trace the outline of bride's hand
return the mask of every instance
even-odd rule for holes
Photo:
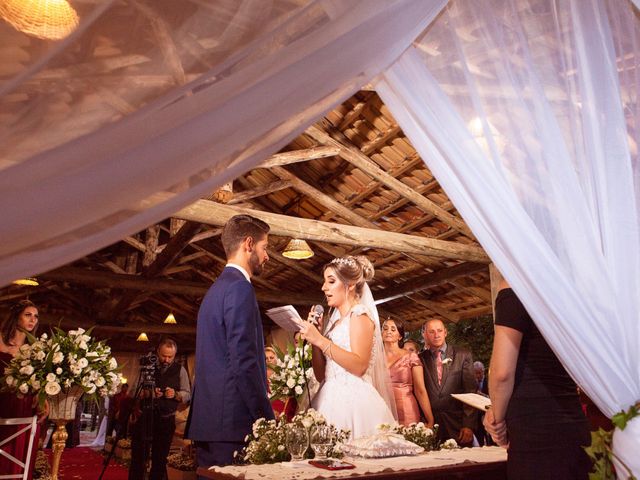
[[[309,343],[315,346],[320,346],[324,338],[315,325],[309,321],[303,322],[300,331],[301,337]]]
[[[307,319],[307,322],[311,323],[315,325],[320,332],[323,328],[324,316],[322,313],[319,313],[315,311],[316,306],[314,305],[309,312]]]

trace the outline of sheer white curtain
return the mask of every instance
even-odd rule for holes
[[[215,2],[114,2],[110,9],[86,12],[93,24],[42,54],[44,46],[0,23],[0,45],[11,45],[11,49],[0,49],[0,56],[11,50],[17,72],[0,86],[2,107],[0,171],[0,284],[59,266],[112,243],[165,217],[237,176],[282,147],[330,108],[342,101],[394,61],[424,29],[445,4],[447,0],[358,0],[347,2],[324,0],[304,2],[249,0],[219,0]]]
[[[543,334],[578,383],[608,417],[640,400],[640,189],[637,144],[640,117],[638,107],[639,61],[637,56],[640,24],[628,1],[574,0],[565,1],[487,0],[470,2],[453,0],[420,40],[377,80],[375,87],[492,259],[517,292]],[[634,469],[636,476],[640,473],[640,420],[636,419],[622,432],[615,432],[614,449]]]

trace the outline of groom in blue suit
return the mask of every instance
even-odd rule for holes
[[[260,274],[269,258],[267,252],[269,226],[264,222],[248,215],[236,215],[226,223],[220,238],[227,257],[226,267],[206,294],[198,313],[197,326],[195,379],[190,413],[187,422],[185,437],[194,440],[197,450],[198,466],[225,465],[232,463],[234,451],[240,451],[244,444],[244,438],[250,432],[254,421],[262,417],[273,420],[274,416],[268,399],[262,323],[251,278]]]

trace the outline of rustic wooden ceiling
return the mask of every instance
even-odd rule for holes
[[[113,348],[134,351],[149,348],[134,341],[140,331],[145,330],[152,340],[167,332],[176,336],[184,351],[194,349],[196,316],[203,294],[219,274],[225,263],[219,236],[224,219],[220,211],[251,209],[276,214],[269,223],[281,225],[275,232],[292,232],[308,240],[316,255],[306,260],[290,260],[280,255],[291,237],[271,235],[270,260],[263,275],[254,281],[262,309],[293,302],[305,316],[309,305],[323,300],[320,289],[323,265],[339,254],[367,254],[377,270],[371,286],[382,316],[404,319],[409,330],[417,329],[426,319],[436,316],[455,322],[491,313],[488,259],[462,219],[375,92],[363,89],[316,123],[277,154],[233,182],[234,195],[225,208],[211,196],[161,222],[64,267],[39,275],[39,287],[9,286],[0,289],[1,308],[26,295],[40,306],[43,323],[59,323],[64,327],[99,325],[96,334],[110,338]],[[162,324],[168,312],[173,312],[179,323],[174,326]],[[272,328],[269,318],[264,316],[265,328]],[[311,223],[293,219],[311,219]]]

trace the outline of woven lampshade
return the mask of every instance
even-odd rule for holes
[[[147,342],[149,341],[148,337],[145,332],[141,332],[143,333],[140,333],[137,339],[138,342]]]
[[[34,277],[31,277],[27,278],[23,278],[14,280],[12,283],[17,285],[32,286],[38,286],[39,284],[38,280]]]
[[[169,313],[165,319],[163,323],[166,324],[177,324],[177,322],[173,313]]]
[[[288,244],[282,254],[285,257],[293,259],[306,259],[312,257],[314,253],[306,241],[301,239],[292,239]]]
[[[66,37],[78,26],[79,20],[77,13],[66,0],[1,0],[0,5],[0,16],[15,28],[24,33],[39,38],[49,40],[57,40]]]

